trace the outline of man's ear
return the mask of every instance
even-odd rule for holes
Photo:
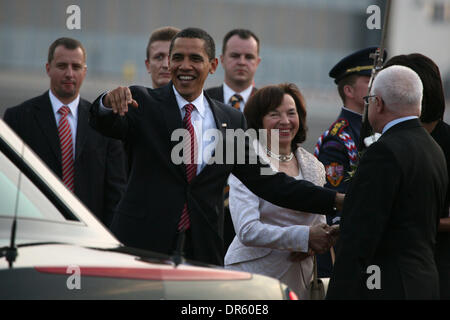
[[[218,60],[219,59],[215,58],[213,60],[212,58],[210,65],[211,63],[210,68],[210,74],[214,74],[217,68],[218,64]]]
[[[385,106],[384,101],[380,98],[382,97],[376,96],[377,103],[376,105],[376,109],[377,113],[381,113],[380,114],[384,112],[385,110]]]
[[[343,91],[346,96],[350,98],[354,98],[354,88],[350,85],[346,85],[343,87]]]
[[[149,61],[147,58],[145,61],[145,65],[148,72],[150,75],[151,71]]]
[[[46,70],[46,73],[49,74],[50,70],[50,66],[48,62],[47,62],[45,66]]]

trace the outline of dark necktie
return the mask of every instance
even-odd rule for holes
[[[62,176],[64,185],[71,191],[74,192],[74,167],[73,146],[71,129],[68,121],[67,117],[70,112],[70,108],[66,106],[62,106],[58,111],[61,116],[58,127],[58,130],[60,142],[62,159]]]
[[[240,105],[243,100],[242,96],[238,94],[234,94],[230,99],[229,102],[231,106],[239,110],[240,110]]]
[[[193,104],[188,104],[184,106],[185,110],[185,115],[183,121],[184,126],[186,130],[185,136],[183,140],[185,144],[183,150],[183,155],[184,161],[186,168],[186,175],[188,183],[196,176],[197,168],[196,160],[197,158],[197,149],[198,151],[194,128],[191,121],[191,114],[195,107]],[[181,218],[178,225],[178,230],[181,231],[188,229],[190,226],[189,210],[188,210],[187,201],[184,205],[182,213]]]

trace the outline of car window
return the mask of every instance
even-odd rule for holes
[[[25,175],[21,173],[20,169],[3,154],[0,154],[0,216],[4,216],[13,217],[17,209],[17,214],[18,218],[30,218],[43,220],[60,221],[66,221],[62,214],[58,210],[45,196]]]

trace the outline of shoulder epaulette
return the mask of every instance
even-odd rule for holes
[[[344,129],[348,126],[349,126],[349,122],[346,119],[340,118],[334,122],[330,127],[328,131],[329,131],[329,135],[333,136],[337,136],[341,134]]]
[[[333,123],[328,130],[323,133],[319,138],[314,150],[314,154],[318,159],[319,155],[320,149],[323,143],[323,140],[328,136],[335,136],[341,140],[345,147],[351,164],[356,164],[357,158],[357,150],[356,145],[353,140],[349,134],[343,131],[349,124],[346,119],[340,118]]]

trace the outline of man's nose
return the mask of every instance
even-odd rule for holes
[[[191,69],[191,64],[189,60],[189,58],[185,58],[181,63],[179,68],[183,70],[190,69]]]
[[[70,66],[68,66],[65,71],[65,76],[70,77],[72,77],[74,72],[73,68]]]
[[[163,59],[162,66],[164,68],[168,68],[169,66],[169,57],[167,57]]]

